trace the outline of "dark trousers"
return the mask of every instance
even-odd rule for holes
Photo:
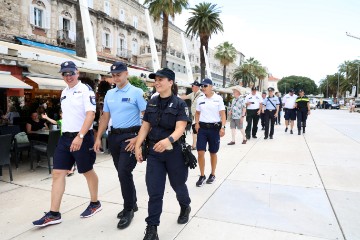
[[[273,136],[274,132],[274,126],[276,118],[275,117],[276,110],[271,110],[273,111],[267,110],[266,109],[264,113],[265,119],[265,137],[268,137],[269,135],[269,124],[270,126],[270,136]]]
[[[250,132],[252,136],[256,136],[257,131],[258,129],[257,124],[258,126],[259,116],[257,113],[259,109],[253,109],[255,110],[247,109],[246,113],[247,113],[246,119],[247,123],[247,126],[245,131],[247,139],[248,138],[250,138]]]
[[[125,151],[125,149],[128,144],[129,143],[124,141],[137,136],[133,133],[125,133],[121,134],[110,134],[108,138],[110,151],[113,159],[114,165],[118,173],[118,176],[120,183],[122,194],[124,201],[124,209],[128,211],[132,210],[134,207],[134,205],[137,201],[135,185],[134,184],[132,172],[135,167],[137,162],[135,156],[130,152]]]
[[[297,125],[299,131],[303,125],[304,129],[306,126],[306,122],[308,114],[308,110],[307,108],[303,108],[301,109],[297,109]]]
[[[260,113],[261,125],[263,129],[265,126],[265,113],[263,114],[264,113]]]
[[[279,109],[277,118],[275,119],[275,123],[280,124],[281,122],[281,109]]]
[[[188,167],[184,163],[184,159],[183,159],[180,145],[174,145],[173,150],[162,152],[164,153],[158,153],[152,150],[152,146],[150,146],[150,151],[147,159],[146,178],[147,191],[149,196],[148,209],[148,216],[146,219],[147,224],[158,226],[160,223],[160,218],[162,211],[164,191],[165,191],[166,175],[167,173],[171,186],[176,194],[179,205],[185,207],[189,206],[191,202],[186,184],[188,176]]]

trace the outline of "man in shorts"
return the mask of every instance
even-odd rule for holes
[[[243,98],[240,97],[241,91],[241,90],[240,86],[235,86],[233,89],[233,93],[234,97],[232,101],[229,114],[230,114],[230,125],[232,136],[232,141],[227,145],[235,145],[236,128],[239,129],[243,137],[242,144],[246,144],[247,141],[244,128],[243,127],[244,118],[246,114],[246,106]]]
[[[298,95],[294,94],[294,89],[290,89],[288,94],[285,95],[282,101],[284,108],[285,116],[284,114],[285,120],[285,132],[289,131],[288,130],[289,123],[290,121],[290,134],[293,134],[293,130],[295,119],[296,121],[296,115],[295,102],[297,98],[297,96]]]

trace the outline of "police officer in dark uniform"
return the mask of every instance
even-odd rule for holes
[[[167,68],[163,68],[154,73],[150,74],[148,78],[155,79],[155,87],[159,95],[154,97],[148,102],[143,119],[143,123],[139,132],[135,148],[135,154],[138,162],[144,161],[141,150],[141,145],[147,136],[149,151],[147,158],[146,180],[147,190],[149,195],[147,225],[144,240],[158,240],[157,227],[160,223],[160,216],[162,211],[163,199],[167,173],[172,188],[176,192],[176,196],[181,209],[177,222],[180,224],[184,224],[188,222],[191,209],[190,202],[191,202],[186,184],[188,176],[188,169],[184,162],[179,138],[183,135],[188,121],[189,121],[188,113],[189,111],[185,102],[176,96],[173,92],[176,90],[175,77],[175,73],[171,70]]]
[[[308,97],[304,95],[304,90],[300,89],[299,91],[299,95],[296,100],[295,102],[295,106],[297,110],[297,119],[298,135],[301,135],[301,127],[303,127],[303,133],[305,133],[306,124],[307,116],[310,115],[310,102]]]
[[[263,111],[261,111],[260,116],[261,123],[262,129],[260,130],[265,130],[265,113],[264,115]],[[264,99],[266,99],[266,95],[267,95],[265,91],[262,92],[262,98],[261,100],[263,103]]]
[[[112,124],[110,134],[108,138],[110,151],[112,156],[115,167],[118,173],[118,176],[124,201],[124,210],[118,214],[119,222],[117,226],[120,230],[129,226],[134,215],[138,208],[136,202],[136,192],[132,172],[135,167],[137,162],[133,153],[135,146],[136,139],[141,123],[140,114],[146,109],[146,102],[143,96],[143,91],[139,88],[133,86],[129,83],[127,67],[123,62],[115,62],[110,68],[110,72],[116,85],[116,87],[108,91],[105,97],[104,102],[103,114],[100,120],[97,137],[94,146],[94,150],[98,152],[101,146],[101,138],[103,133],[106,129],[111,116]]]
[[[268,88],[269,96],[264,98],[263,102],[262,113],[264,114],[265,122],[265,135],[264,139],[268,139],[269,135],[269,124],[271,124],[270,127],[270,139],[273,139],[274,131],[274,127],[275,121],[278,115],[279,107],[279,99],[278,97],[274,95],[274,88],[270,87]]]

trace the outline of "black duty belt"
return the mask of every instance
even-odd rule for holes
[[[221,122],[211,123],[199,122],[200,128],[208,129],[212,129],[216,128],[217,129],[221,129],[222,124]]]
[[[116,134],[131,133],[138,133],[138,130],[139,132],[141,126],[133,126],[135,127],[125,128],[115,128],[111,127],[111,134]]]
[[[62,135],[69,138],[75,138],[78,134],[80,132],[62,132]],[[85,136],[89,133],[93,131],[91,130],[89,130]]]

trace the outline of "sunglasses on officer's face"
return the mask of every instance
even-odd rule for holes
[[[73,76],[77,74],[74,72],[64,72],[63,71],[62,76],[66,77],[67,76]]]
[[[200,87],[205,88],[209,87],[207,86],[209,85],[203,85]]]

